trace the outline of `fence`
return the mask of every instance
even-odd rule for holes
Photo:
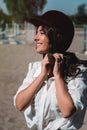
[[[26,22],[23,24],[18,24],[14,22],[11,23],[13,24],[8,25],[10,24],[6,24],[5,30],[4,31],[0,30],[0,44],[27,44],[32,42],[34,35],[35,31],[34,33],[34,27],[33,25]],[[83,42],[82,45],[83,43],[84,52],[87,52],[87,26],[85,25],[83,26],[75,26],[76,29],[81,31],[78,31],[83,38]]]
[[[14,22],[11,24],[6,24],[5,28],[2,32],[2,26],[0,29],[0,44],[24,44],[32,41],[34,34],[34,26],[30,24],[25,22],[24,24],[18,24]]]
[[[84,44],[83,42],[84,46],[84,50],[86,53],[87,49],[87,38],[86,40],[87,36],[87,26],[85,24],[84,29]]]

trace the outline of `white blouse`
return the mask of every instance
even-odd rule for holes
[[[82,71],[81,72],[75,79],[70,80],[67,86],[68,91],[70,94],[77,109],[77,110],[71,117],[67,118],[63,118],[61,113],[59,110],[58,103],[56,97],[56,93],[54,77],[49,78],[49,79],[44,81],[42,86],[41,88],[36,94],[32,102],[24,111],[25,118],[28,126],[30,129],[31,130],[59,130],[57,129],[66,130],[74,130],[78,129],[82,126],[86,110],[87,104],[87,68],[81,65],[80,67]],[[26,77],[23,82],[23,83],[19,88],[15,96],[14,97],[14,105],[16,106],[15,100],[18,93],[22,90],[29,86],[36,77],[40,74],[41,70],[41,62],[34,62],[29,64],[29,69]]]

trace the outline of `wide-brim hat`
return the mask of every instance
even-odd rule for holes
[[[65,41],[64,39],[65,43],[64,41],[63,45],[61,45],[61,51],[64,52],[68,49],[71,44],[74,34],[74,28],[73,24],[71,20],[68,16],[63,13],[59,11],[54,10],[50,10],[52,11],[49,11],[40,16],[36,16],[32,18],[28,19],[30,20],[28,21],[37,27],[41,25],[43,25],[55,28],[64,35]]]

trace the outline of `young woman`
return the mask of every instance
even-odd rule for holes
[[[38,54],[39,53],[43,55],[43,57],[42,61],[40,61],[34,62],[29,64],[29,69],[26,77],[23,82],[23,83],[18,90],[14,98],[14,102],[17,109],[21,111],[22,110],[24,110],[24,113],[27,124],[30,129],[31,130],[59,130],[59,129],[63,130],[78,129],[82,126],[86,110],[87,104],[87,62],[81,60],[76,57],[74,53],[70,52],[67,51],[72,41],[74,34],[74,27],[70,19],[66,15],[61,12],[52,10],[47,12],[41,16],[37,16],[31,19],[29,21],[37,27],[36,32],[35,38],[34,38],[36,46],[36,50]]]

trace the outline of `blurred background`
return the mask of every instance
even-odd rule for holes
[[[35,27],[28,22],[28,19],[33,16],[40,15],[49,10],[58,10],[63,12],[69,16],[72,20],[75,27],[75,35],[69,50],[75,52],[78,57],[82,59],[86,59],[87,61],[87,0],[72,0],[74,1],[66,0],[0,0],[0,130],[28,130],[24,117],[23,112],[20,112],[16,110],[13,104],[13,98],[18,88],[21,84],[23,80],[26,75],[28,68],[29,61],[30,62],[38,60],[41,60],[42,56],[38,54],[36,54],[35,47],[33,40],[35,32]],[[79,130],[87,130],[87,115],[86,113],[83,127]]]
[[[87,17],[87,1],[85,0],[72,0],[74,1],[66,0],[67,1],[61,0],[41,0],[0,0],[0,44],[7,44],[9,43],[14,44],[12,43],[21,44],[28,42],[26,40],[26,42],[22,39],[19,40],[19,38],[24,36],[23,34],[27,33],[32,30],[32,33],[31,33],[33,36],[33,28],[29,23],[28,21],[30,17],[37,16],[35,15],[40,15],[45,12],[49,10],[59,10],[63,12],[69,16],[72,20],[76,29],[83,29],[84,36],[84,40],[86,40],[86,35]],[[33,37],[27,37],[26,35],[26,38],[30,39]],[[83,49],[86,49],[86,44],[84,46],[85,48]]]
[[[74,1],[66,0],[67,1],[61,0],[41,0],[0,0],[0,44],[21,44],[28,43],[29,41],[31,42],[32,37],[34,33],[34,29],[32,25],[28,22],[29,18],[38,15],[40,15],[45,12],[49,10],[58,10],[63,12],[69,16],[72,20],[74,24],[76,31],[79,29],[83,31],[84,42],[83,47],[84,45],[84,50],[86,50],[86,35],[87,17],[87,1],[85,0],[72,0]],[[27,36],[30,33],[30,31],[32,36]],[[26,37],[26,42],[24,38],[25,38]]]

